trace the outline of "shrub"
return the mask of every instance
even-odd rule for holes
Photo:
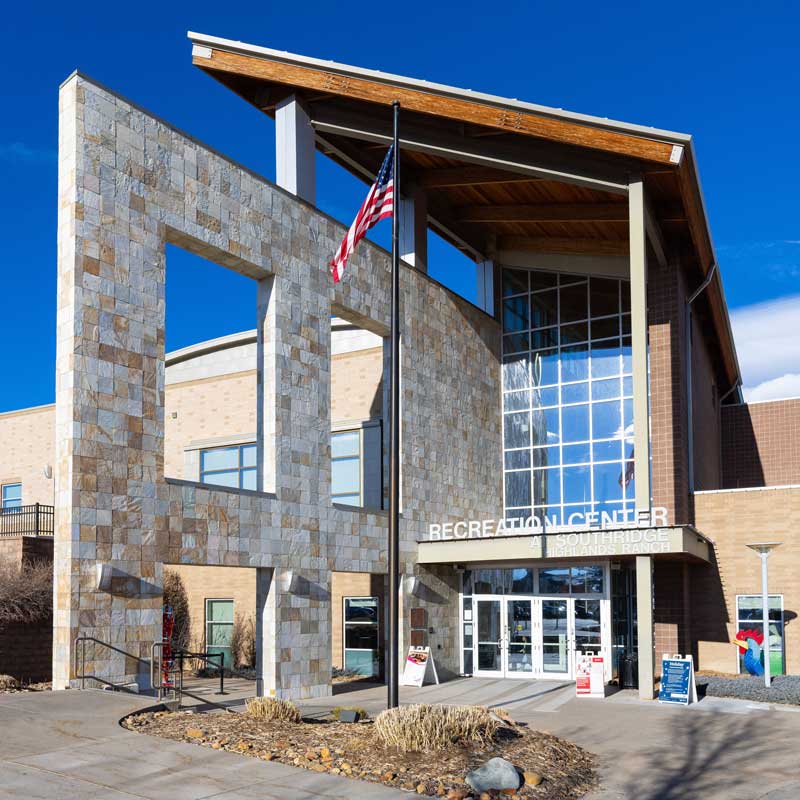
[[[332,717],[338,721],[343,711],[353,711],[357,713],[359,720],[368,718],[368,713],[363,707],[337,707],[332,709],[330,713]]]
[[[12,689],[16,689],[20,687],[20,683],[17,679],[12,676],[4,674],[0,674],[0,691],[3,691]]]
[[[10,563],[0,563],[0,628],[14,623],[31,624],[46,621],[52,617],[53,588],[53,562],[41,560],[26,562],[20,567]]]
[[[485,707],[476,706],[410,705],[383,711],[375,720],[376,733],[386,746],[395,746],[405,752],[428,752],[445,749],[453,744],[469,744],[484,745],[492,742],[500,725]]]
[[[178,572],[164,568],[163,605],[172,607],[174,616],[173,632],[171,641],[174,649],[189,650],[191,631],[191,620],[188,597],[182,578]]]
[[[232,627],[230,644],[234,667],[244,667],[248,668],[255,667],[256,659],[255,615],[245,617],[237,613]]]
[[[246,702],[246,713],[255,719],[296,723],[302,722],[299,709],[293,702],[279,698],[267,697],[259,697]]]

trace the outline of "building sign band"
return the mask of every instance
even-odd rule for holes
[[[517,536],[531,536],[531,549],[538,551],[542,557],[584,557],[667,553],[674,549],[666,509],[660,507],[630,515],[623,520],[615,513],[600,512],[576,513],[569,517],[567,526],[549,525],[547,518],[529,517],[524,519],[478,520],[462,520],[454,522],[432,523],[428,526],[428,541],[468,540]]]

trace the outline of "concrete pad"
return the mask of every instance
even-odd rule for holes
[[[538,729],[573,741],[599,757],[602,788],[589,796],[591,800],[786,800],[800,798],[800,759],[796,745],[800,738],[800,714],[793,709],[779,709],[746,701],[708,697],[686,708],[639,700],[637,692],[621,691],[603,699],[576,698],[574,683],[469,678],[411,690],[401,688],[401,702],[435,702],[503,706],[519,721]],[[321,712],[336,705],[362,706],[374,715],[386,706],[385,686],[303,703],[303,711]]]
[[[119,719],[136,710],[153,705],[152,698],[88,691],[70,691],[49,693],[11,695],[12,701],[0,703],[0,724],[6,735],[0,754],[0,797],[51,800],[145,798],[149,800],[199,800],[212,797],[227,800],[331,798],[361,797],[378,800],[393,800],[407,795],[396,790],[332,775],[322,774],[185,743],[161,739],[120,728]]]

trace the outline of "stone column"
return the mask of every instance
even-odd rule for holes
[[[653,700],[654,695],[654,662],[653,587],[653,560],[651,556],[636,556],[637,619],[637,642],[639,695],[641,699]]]
[[[276,447],[276,383],[277,343],[276,316],[277,300],[273,300],[278,292],[274,275],[257,282],[257,445],[258,487],[260,491],[272,493],[277,492],[276,473],[277,458]]]
[[[258,665],[258,692],[260,696],[273,696],[290,699],[301,699],[331,695],[331,616],[330,573],[315,570],[257,569],[257,622],[256,641]]]
[[[60,93],[58,298],[56,385],[56,424],[57,440],[53,684],[61,690],[75,681],[75,640],[82,635],[104,642],[88,645],[86,671],[105,682],[147,684],[151,644],[161,638],[161,564],[158,558],[166,535],[163,508],[159,507],[158,485],[163,483],[165,279],[163,228],[146,215],[144,199],[108,165],[116,165],[122,137],[132,152],[159,152],[156,124],[135,131],[125,126],[118,108],[121,101],[104,94],[76,75],[64,84]],[[98,569],[105,566],[111,575],[108,585],[99,585]]]

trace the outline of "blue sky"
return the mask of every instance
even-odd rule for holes
[[[796,149],[800,116],[797,46],[800,12],[792,3],[672,3],[667,6],[637,3],[443,2],[404,5],[392,22],[388,7],[351,2],[155,3],[144,1],[133,6],[95,3],[11,5],[4,14],[2,112],[0,119],[0,243],[0,330],[4,347],[0,411],[53,401],[54,395],[56,269],[57,93],[59,85],[76,67],[270,179],[274,177],[273,123],[191,65],[187,29],[603,116],[694,134],[711,225],[734,322],[746,385],[751,398],[800,394],[800,357],[796,332],[800,314],[800,226],[797,193],[800,177]],[[254,325],[251,283],[212,265],[198,265],[176,249],[168,253],[168,349]],[[348,223],[362,198],[364,187],[324,159],[320,162],[318,200],[323,209]],[[474,296],[471,266],[440,247],[432,248],[431,274],[467,297]]]

